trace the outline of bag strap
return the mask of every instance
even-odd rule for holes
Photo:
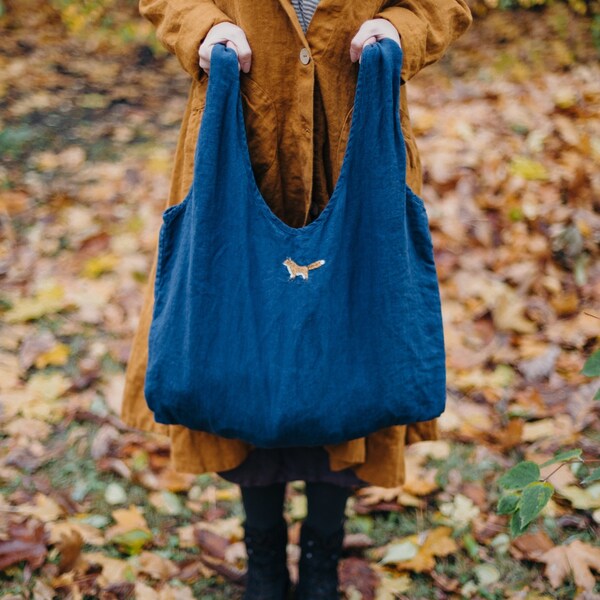
[[[403,52],[400,46],[391,38],[384,38],[363,48],[360,66],[357,62],[358,73],[352,119],[346,150],[349,168],[366,153],[372,152],[373,144],[383,145],[378,150],[382,160],[390,161],[389,169],[404,183],[406,176],[406,150],[400,122],[399,108],[400,80]],[[224,140],[238,139],[240,152],[249,152],[242,108],[240,85],[240,71],[236,52],[221,42],[213,46],[211,53],[211,64],[205,105],[194,156],[194,174],[193,185],[219,185],[215,179],[221,146]]]

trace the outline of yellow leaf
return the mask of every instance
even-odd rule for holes
[[[414,545],[416,549],[416,553],[414,557],[407,560],[402,560],[394,563],[399,570],[408,570],[418,572],[431,571],[435,566],[435,557],[443,557],[455,552],[458,548],[456,542],[451,538],[452,528],[444,526],[403,538],[394,546],[398,547],[401,544],[405,544],[407,549]],[[388,557],[387,562],[391,562]]]
[[[128,508],[116,509],[112,514],[113,518],[116,522],[116,524],[108,529],[105,534],[107,541],[118,535],[135,530],[139,530],[150,533],[150,530],[142,513],[138,507],[132,504]]]
[[[64,512],[62,508],[51,498],[38,491],[34,498],[34,504],[23,504],[18,507],[18,512],[27,515],[33,516],[45,522],[54,521],[58,519]]]
[[[226,501],[226,502],[238,500],[239,498],[239,488],[229,487],[227,488],[223,488],[217,489],[216,493],[216,497],[217,501]]]
[[[81,521],[77,516],[68,520],[64,520],[52,523],[48,523],[46,528],[50,531],[49,543],[53,544],[60,540],[64,535],[69,536],[74,530],[78,533],[86,544],[98,546],[103,546],[105,542],[103,532],[99,529],[87,523]]]
[[[179,570],[174,562],[155,553],[147,551],[143,551],[140,555],[131,560],[131,563],[136,569],[138,573],[145,573],[149,575],[154,579],[161,580],[169,579],[178,574]]]
[[[21,414],[26,418],[39,419],[48,422],[54,423],[61,419],[64,413],[65,405],[61,398],[64,393],[71,387],[71,382],[61,373],[51,373],[53,374],[39,373],[34,374],[27,382],[26,387],[28,393],[27,397],[27,401],[22,403],[20,407]]]
[[[15,302],[13,308],[8,311],[4,314],[5,321],[11,323],[22,322],[39,318],[45,315],[54,313],[64,309],[69,305],[65,298],[65,294],[63,286],[59,284],[53,284],[41,290],[31,298],[23,298]]]
[[[82,276],[87,278],[94,279],[107,272],[112,271],[119,262],[119,258],[113,254],[106,254],[89,259],[85,264],[81,272]]]
[[[548,180],[548,173],[546,168],[543,164],[523,156],[514,156],[509,167],[512,174],[519,176],[527,180]]]
[[[35,361],[36,368],[41,369],[49,365],[59,366],[60,365],[65,365],[68,361],[70,350],[69,346],[63,343],[57,343],[54,347],[38,356]]]
[[[293,519],[302,519],[307,515],[307,509],[306,496],[303,494],[291,496],[290,503],[290,514]]]
[[[403,574],[398,577],[385,576],[381,577],[379,587],[378,586],[375,600],[394,600],[401,594],[408,592],[412,584],[410,576],[406,574]]]
[[[125,581],[135,581],[135,574],[131,565],[126,561],[119,559],[111,558],[99,552],[84,553],[82,556],[89,564],[98,564],[102,566],[102,571],[97,581],[102,586],[119,583],[121,584]]]
[[[573,507],[578,509],[585,510],[600,508],[600,483],[597,483],[584,489],[575,485],[565,486],[559,489],[559,493],[570,501]]]

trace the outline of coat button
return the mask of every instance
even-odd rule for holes
[[[300,61],[305,65],[309,63],[310,61],[310,54],[307,48],[302,48],[300,52]]]

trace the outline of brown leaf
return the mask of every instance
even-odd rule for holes
[[[47,535],[45,531],[43,523],[36,520],[28,520],[22,523],[11,523],[8,530],[9,539],[0,541],[0,570],[4,570],[9,566],[24,560],[28,562],[29,566],[33,569],[40,567],[44,563],[47,553]]]
[[[344,536],[343,545],[344,549],[349,550],[363,550],[367,548],[372,547],[374,543],[371,537],[366,534],[362,533],[349,533]]]
[[[179,571],[178,567],[170,560],[152,552],[147,551],[143,551],[136,560],[137,568],[138,572],[143,572],[158,580],[167,580],[177,575]]]
[[[340,586],[342,590],[346,590],[351,586],[360,592],[362,600],[373,600],[375,597],[375,592],[379,583],[379,577],[370,566],[367,560],[355,557],[349,557],[341,560],[339,570]]]
[[[59,572],[62,573],[71,570],[79,558],[84,541],[81,535],[76,529],[72,529],[67,533],[63,533],[60,540],[56,545],[60,553]]]
[[[510,550],[512,556],[519,560],[538,560],[540,556],[554,547],[554,543],[544,531],[541,530],[534,533],[527,533],[517,537],[512,542]]]
[[[545,573],[551,584],[555,589],[561,586],[567,577],[572,574],[577,587],[589,591],[593,590],[597,580],[592,573],[592,569],[600,574],[600,548],[589,545],[579,540],[575,540],[569,544],[556,547],[547,551],[539,557],[539,561],[546,564]]]
[[[235,583],[243,583],[246,579],[246,572],[230,564],[206,554],[200,555],[200,560],[209,568],[229,580]]]
[[[100,600],[129,600],[133,598],[134,592],[135,584],[127,582],[119,582],[110,584],[101,590]]]
[[[178,578],[182,580],[182,581],[191,582],[201,578],[208,578],[214,576],[215,571],[208,567],[199,559],[195,558],[191,559],[187,559],[178,563],[179,573]]]
[[[226,549],[229,544],[229,540],[213,532],[203,528],[199,528],[195,530],[195,538],[199,547],[213,557],[221,559],[224,559]]]

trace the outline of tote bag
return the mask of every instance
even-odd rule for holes
[[[195,150],[193,183],[183,202],[165,209],[159,237],[153,312],[148,341],[148,362],[143,390],[158,423],[179,425],[267,447],[332,444],[360,437],[384,427],[433,419],[444,411],[446,378],[441,302],[425,203],[406,185],[406,150],[398,112],[402,50],[394,40],[385,38],[364,48],[359,69],[349,136],[337,184],[330,199],[316,220],[298,229],[286,224],[273,213],[256,184],[249,155],[240,91],[240,77],[236,53],[222,44],[213,46],[206,101]]]

